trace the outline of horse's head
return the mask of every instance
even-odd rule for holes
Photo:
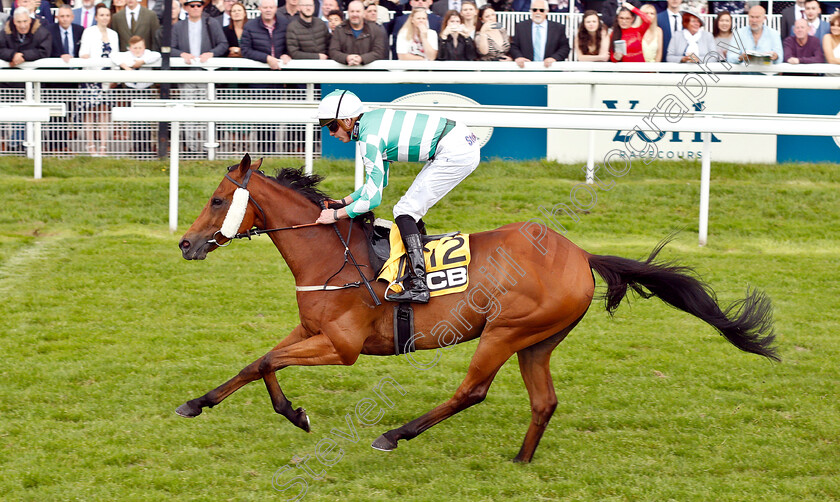
[[[198,217],[179,242],[183,257],[188,260],[200,260],[205,258],[207,254],[231,239],[236,234],[251,228],[258,216],[256,206],[249,203],[251,197],[246,187],[253,172],[259,169],[262,159],[252,165],[249,154],[245,154],[239,165],[230,166],[227,173]]]

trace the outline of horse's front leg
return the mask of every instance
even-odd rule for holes
[[[247,384],[263,377],[260,371],[260,365],[266,356],[263,356],[247,366],[236,376],[225,383],[202,396],[187,402],[176,409],[176,413],[181,416],[191,418],[200,415],[204,407],[214,407],[235,391]],[[309,335],[299,324],[292,332],[271,350],[275,351],[296,344],[305,339]]]
[[[264,356],[260,361],[259,370],[265,382],[274,410],[288,419],[291,423],[307,432],[310,432],[310,421],[303,408],[294,409],[291,403],[283,393],[276,377],[276,371],[289,366],[342,365],[352,365],[360,353],[350,354],[339,352],[327,336],[320,334],[292,346],[288,346],[279,350],[274,350]]]

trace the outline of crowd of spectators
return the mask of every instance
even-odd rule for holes
[[[347,66],[365,65],[377,60],[514,61],[520,68],[533,61],[547,68],[573,54],[579,62],[700,62],[716,51],[715,60],[800,64],[825,63],[840,64],[840,11],[834,12],[826,23],[821,17],[823,10],[834,11],[834,4],[812,0],[799,0],[782,11],[779,32],[768,26],[765,8],[756,2],[712,2],[715,16],[711,26],[705,26],[701,15],[709,11],[703,0],[667,0],[660,12],[661,2],[640,4],[638,0],[574,0],[583,16],[572,41],[567,38],[564,24],[548,20],[548,13],[568,9],[568,0],[280,0],[233,0],[173,0],[171,19],[164,19],[163,0],[13,0],[0,0],[0,58],[12,67],[47,57],[103,60],[102,67],[135,72],[161,60],[162,24],[171,23],[171,56],[190,66],[221,57],[241,57],[261,62],[276,70],[296,59],[330,59]],[[111,131],[105,126],[111,101],[108,92],[118,84],[79,83],[78,121],[84,125],[78,131],[92,156],[105,155]],[[516,24],[511,34],[499,21],[497,11],[529,11],[529,18]],[[203,85],[180,84],[181,97],[201,97]],[[185,150],[201,150],[197,134],[186,130]],[[747,13],[747,26],[735,29],[732,13]],[[127,83],[123,86],[139,90],[150,87],[151,83]],[[132,144],[148,149],[148,141],[132,137]],[[247,11],[259,9],[259,16],[249,20]]]
[[[641,5],[635,0],[618,5],[615,0],[575,0],[585,11],[574,40],[567,40],[565,26],[547,19],[549,12],[568,8],[568,0],[406,0],[296,0],[249,0],[175,0],[172,15],[172,55],[190,63],[217,57],[242,57],[266,63],[274,70],[294,59],[331,59],[345,65],[363,65],[380,59],[472,61],[514,61],[522,68],[526,62],[542,62],[545,67],[567,59],[572,49],[578,61],[649,62],[697,62],[715,50],[733,64],[753,58],[774,63],[838,62],[840,55],[836,16],[829,23],[820,19],[824,5],[833,10],[833,4],[816,0],[799,0],[782,11],[780,32],[767,26],[765,9],[756,2],[713,2],[716,15],[712,26],[705,27],[701,15],[709,6],[696,0],[668,0],[661,11],[652,3]],[[43,57],[95,57],[128,52],[131,38],[142,37],[146,50],[157,52],[161,44],[163,0],[110,0],[108,4],[90,0],[2,0],[0,18],[6,18],[0,33],[0,58],[14,66]],[[529,10],[530,19],[517,23],[512,35],[496,20],[498,10]],[[748,25],[734,30],[731,13],[719,7],[747,9]],[[92,56],[90,46],[115,35]],[[91,30],[103,22],[99,7],[108,10],[107,26]],[[256,7],[261,15],[248,21],[247,9]],[[50,9],[59,5],[55,18]],[[80,53],[82,44],[89,50]]]
[[[111,0],[107,3],[85,0],[1,0],[0,58],[12,66],[47,57],[110,58],[116,67],[129,70],[158,61],[163,22],[172,22],[171,54],[189,64],[219,57],[245,57],[278,69],[293,59],[330,59],[352,67],[384,59],[469,61],[515,61],[521,68],[528,62],[540,62],[546,67],[568,58],[572,48],[578,61],[653,62],[697,63],[715,50],[733,64],[755,57],[778,63],[804,64],[821,62],[840,63],[840,14],[833,14],[829,23],[821,19],[823,3],[816,0],[798,0],[782,12],[780,33],[767,26],[765,8],[736,1],[714,2],[716,14],[711,30],[704,26],[695,0],[668,0],[660,13],[652,3],[641,5],[635,0],[618,5],[616,0],[576,0],[585,11],[574,40],[567,40],[565,26],[547,19],[548,13],[568,8],[568,0],[479,0],[481,9],[474,0],[362,0],[279,0],[221,0],[182,0],[173,2],[171,19],[163,20],[163,0]],[[512,35],[498,22],[497,11],[528,10],[531,18],[517,23]],[[100,109],[102,84],[84,84],[88,109]],[[743,10],[748,6],[748,25],[735,30],[731,13],[719,6]],[[90,134],[89,150],[99,152],[95,131]],[[259,16],[248,21],[247,9],[258,8]],[[192,87],[184,84],[182,91],[188,95]],[[59,5],[55,17],[50,9]]]

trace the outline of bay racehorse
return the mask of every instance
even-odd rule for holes
[[[480,338],[465,378],[452,398],[416,419],[375,439],[373,448],[393,451],[400,439],[409,440],[443,420],[483,400],[498,370],[515,353],[529,395],[532,418],[516,461],[529,462],[558,403],[548,363],[553,350],[581,320],[593,301],[595,286],[593,270],[606,281],[605,308],[612,313],[630,289],[646,298],[655,296],[674,307],[704,320],[739,349],[778,361],[773,345],[772,306],[765,295],[755,290],[725,310],[720,308],[712,290],[686,267],[654,261],[664,242],[644,261],[588,253],[560,235],[537,225],[520,223],[470,235],[472,258],[469,267],[469,277],[482,279],[466,291],[433,298],[429,304],[415,306],[415,331],[424,335],[416,340],[416,350],[433,349]],[[258,171],[261,161],[252,164],[247,154],[238,166],[232,166],[179,244],[184,259],[199,260],[228,240],[220,232],[234,202],[236,188],[247,190],[240,224],[226,235],[256,229],[285,229],[268,234],[288,265],[298,286],[342,285],[360,280],[356,268],[344,266],[345,249],[332,225],[295,226],[316,221],[326,196],[316,188],[321,177],[304,175],[300,170],[284,169],[272,178]],[[195,418],[206,407],[214,407],[246,383],[263,379],[275,411],[303,430],[310,431],[309,419],[302,407],[295,410],[280,388],[275,372],[288,366],[351,365],[362,355],[394,355],[393,305],[376,306],[364,287],[323,291],[297,290],[300,323],[286,338],[223,385],[178,407],[178,415]],[[368,275],[372,275],[362,221],[341,220],[336,226],[344,237],[354,228],[347,245]],[[386,285],[378,280],[372,287],[379,298],[383,298]]]

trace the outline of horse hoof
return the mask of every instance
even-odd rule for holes
[[[397,442],[393,441],[388,438],[383,434],[374,441],[371,446],[375,449],[381,451],[391,451],[397,448]]]
[[[195,407],[188,402],[180,406],[175,410],[176,414],[182,417],[191,418],[195,417],[201,414],[203,410],[199,407]]]
[[[302,407],[295,410],[296,416],[295,425],[303,430],[308,433],[311,432],[310,424],[310,420],[304,409]]]

